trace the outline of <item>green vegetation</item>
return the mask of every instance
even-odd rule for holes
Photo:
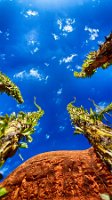
[[[35,130],[34,128],[37,124],[39,119],[43,116],[44,112],[40,107],[37,108],[39,108],[37,112],[27,112],[29,113],[20,112],[16,115],[17,114],[13,113],[9,116],[6,114],[5,116],[1,116],[0,119],[0,163],[1,167],[2,165],[5,161],[5,160],[13,155],[19,147],[23,148],[27,148],[27,142],[32,142],[32,138],[31,135]]]
[[[35,112],[31,112],[25,113],[21,111],[16,115],[14,111],[10,116],[7,114],[4,116],[0,116],[0,168],[8,158],[14,155],[18,148],[28,148],[27,142],[32,142],[32,138],[31,135],[35,130],[35,128],[34,128],[37,124],[39,119],[43,116],[44,112],[39,105],[36,104],[36,98],[34,98],[34,103],[38,110]],[[18,87],[5,75],[0,72],[0,92],[2,93],[4,92],[13,97],[17,100],[18,103],[22,103],[24,102],[22,96]],[[1,188],[0,189],[0,197],[2,197],[8,193],[7,189],[3,187]],[[2,174],[1,177],[2,179]]]
[[[74,72],[74,76],[79,78],[83,78],[90,77],[96,72],[97,68],[102,67],[104,69],[105,69],[112,64],[112,33],[110,33],[110,35],[106,37],[104,38],[106,38],[105,42],[101,45],[100,45],[98,50],[93,52],[91,52],[87,55],[87,59],[84,62],[82,66],[82,71],[80,72]]]
[[[19,103],[23,103],[24,101],[21,94],[19,89],[6,75],[1,72],[0,73],[0,92],[3,93],[4,92],[8,94],[6,95],[9,95],[16,99],[18,102]]]
[[[100,194],[101,199],[104,200],[112,200],[112,196],[110,196],[107,194]]]
[[[100,108],[99,112],[96,112],[91,109],[93,108],[90,108],[90,112],[89,112],[82,107],[84,106],[79,107],[73,106],[74,102],[72,102],[68,104],[67,109],[70,115],[71,120],[73,125],[75,128],[75,133],[79,134],[81,133],[85,135],[94,148],[97,154],[100,158],[107,166],[110,169],[108,170],[112,170],[112,128],[106,123],[102,122],[102,120],[106,120],[107,123],[107,120],[105,116],[105,114],[111,111],[112,111],[112,104],[110,104],[105,108],[102,111]],[[97,105],[93,102],[96,107]]]
[[[1,189],[0,187],[0,197],[6,196],[5,195],[9,192],[5,189],[7,188],[2,187]]]
[[[39,119],[43,116],[44,112],[41,108],[41,107],[36,104],[36,99],[34,99],[34,103],[38,110],[35,112],[31,112],[25,113],[21,111],[17,115],[13,112],[10,116],[7,114],[3,116],[0,116],[0,166],[2,166],[7,159],[8,158],[14,155],[14,154],[20,146],[22,148],[26,148],[28,147],[27,142],[32,142],[32,138],[31,135],[35,130],[35,128],[34,128],[37,124]],[[9,95],[13,96],[19,103],[22,103],[23,101],[21,94],[18,87],[5,75],[1,73],[0,74],[0,92],[5,92]]]
[[[100,194],[101,199],[104,200],[112,200],[112,196],[110,196],[107,194]]]

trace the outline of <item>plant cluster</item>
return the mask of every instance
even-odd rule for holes
[[[105,42],[101,45],[100,45],[98,50],[96,51],[91,52],[88,54],[86,60],[85,58],[83,65],[82,63],[82,68],[81,72],[74,72],[74,76],[79,78],[83,78],[90,77],[96,72],[97,68],[102,67],[102,69],[105,69],[112,64],[112,33],[110,33],[110,35],[106,37],[105,38]]]
[[[37,111],[35,112],[30,112],[26,113],[21,111],[16,116],[16,113],[14,111],[10,116],[7,114],[3,116],[0,116],[0,166],[2,166],[7,159],[8,158],[15,154],[15,153],[19,147],[23,148],[27,148],[28,147],[27,142],[32,142],[32,138],[31,135],[35,130],[35,128],[34,128],[37,124],[39,119],[43,116],[44,112],[39,105],[36,104],[36,99],[34,99],[34,103],[37,108]],[[15,98],[19,103],[23,103],[23,99],[19,89],[7,76],[1,73],[0,74],[0,92],[5,92]]]
[[[81,133],[85,135],[94,148],[96,152],[102,161],[103,162],[106,164],[109,170],[112,170],[112,127],[101,121],[103,120],[107,120],[105,116],[105,113],[107,113],[111,111],[112,109],[112,104],[110,104],[105,108],[102,110],[101,110],[98,112],[93,111],[91,107],[89,113],[88,110],[84,109],[83,106],[79,107],[74,106],[74,102],[72,102],[68,104],[67,109],[71,119],[72,123],[75,128],[75,133],[79,134]]]

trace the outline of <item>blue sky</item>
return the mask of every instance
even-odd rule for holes
[[[41,120],[33,137],[34,139],[32,144],[29,144],[29,148],[25,150],[20,150],[23,157],[24,161],[32,156],[43,152],[55,150],[66,150],[85,149],[90,146],[86,138],[82,135],[74,136],[73,134],[74,130],[71,124],[66,108],[68,103],[73,100],[74,96],[77,98],[77,106],[83,105],[88,109],[92,106],[88,99],[89,98],[94,99],[96,103],[103,107],[111,102],[112,97],[111,90],[111,86],[112,72],[111,67],[104,71],[100,69],[98,71],[91,79],[76,79],[73,75],[74,70],[80,71],[81,65],[87,54],[91,51],[97,50],[99,44],[101,44],[104,40],[104,36],[108,35],[112,29],[112,16],[111,12],[112,4],[112,0],[59,0],[61,1],[41,0],[36,1],[32,0],[0,0],[0,70],[8,75],[20,88],[24,98],[24,104],[20,105],[15,102],[15,100],[5,94],[0,95],[1,106],[0,109],[1,115],[15,111],[16,113],[23,109],[24,112],[37,110],[36,109],[33,103],[34,95],[37,99],[37,103],[45,110],[45,115]],[[1,171],[6,177],[12,170],[22,163],[22,162],[17,153],[13,158],[7,160]]]

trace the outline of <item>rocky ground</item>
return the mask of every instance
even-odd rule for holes
[[[89,148],[91,149],[80,151],[60,151],[44,153],[36,156],[30,159],[20,166],[3,181],[0,185],[0,187],[5,187],[9,191],[7,195],[1,198],[3,200],[100,200],[100,194],[105,193],[112,194],[112,174],[108,170],[97,157],[95,153],[93,148]]]

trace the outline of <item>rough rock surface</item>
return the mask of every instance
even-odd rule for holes
[[[112,195],[112,174],[108,170],[105,165],[103,165],[101,161],[97,158],[93,148],[89,148],[91,149],[80,151],[62,151],[50,152],[38,155],[30,159],[24,163],[20,166],[3,181],[0,185],[0,187],[5,187],[9,192],[7,196],[0,198],[3,200],[100,200],[99,193],[107,193]]]

